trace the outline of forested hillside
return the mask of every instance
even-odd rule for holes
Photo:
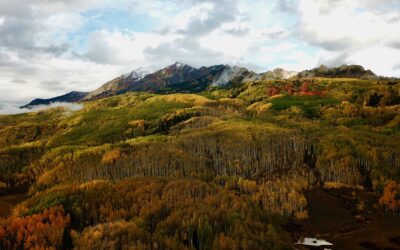
[[[287,225],[288,220],[300,223],[309,217],[309,192],[315,188],[344,188],[358,190],[381,198],[374,203],[380,210],[396,217],[400,210],[400,82],[393,80],[367,80],[347,78],[293,78],[289,80],[254,80],[228,86],[211,86],[197,94],[158,94],[134,92],[82,103],[84,107],[78,111],[56,108],[25,114],[0,116],[0,249],[260,249],[292,249],[297,240]]]

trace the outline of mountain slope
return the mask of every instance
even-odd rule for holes
[[[122,93],[132,91],[142,91],[159,93],[168,92],[181,92],[190,91],[194,92],[204,90],[207,86],[207,82],[210,76],[220,73],[226,66],[218,66],[212,70],[208,71],[203,69],[200,70],[185,64],[179,63],[178,62],[165,68],[148,75],[142,79],[136,82],[134,82],[126,89],[120,92]]]
[[[21,107],[19,108],[32,108],[33,106],[42,105],[48,105],[52,103],[59,102],[66,102],[70,103],[77,102],[83,99],[88,93],[86,92],[81,92],[73,91],[64,95],[63,95],[48,99],[35,99],[28,104]]]
[[[145,77],[148,73],[139,69],[140,70],[134,70],[131,72],[114,79],[104,84],[100,87],[94,91],[88,93],[83,99],[83,100],[87,100],[99,98],[103,98],[108,96],[112,96],[116,94],[116,93],[129,87],[129,85]]]
[[[349,78],[370,79],[376,79],[379,77],[370,70],[365,70],[362,66],[358,65],[343,65],[339,67],[331,68],[321,65],[320,67],[309,70],[307,70],[300,72],[297,76],[301,78],[302,77],[317,77],[340,78]]]
[[[211,85],[214,86],[224,86],[228,84],[228,83],[235,84],[237,84],[236,85],[241,83],[250,81],[259,80],[261,77],[257,74],[247,69],[242,67],[238,67],[234,66],[235,67],[228,67],[221,73],[217,79],[213,81]]]

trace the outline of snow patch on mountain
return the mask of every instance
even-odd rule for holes
[[[176,62],[171,66],[173,66],[178,69],[182,68],[186,66],[188,66],[188,65],[183,63],[177,62]]]
[[[137,81],[142,79],[150,73],[146,71],[145,71],[141,68],[139,68],[123,75],[122,77],[125,79],[135,80]]]

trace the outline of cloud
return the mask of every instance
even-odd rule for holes
[[[223,32],[227,33],[229,35],[241,37],[245,36],[249,34],[251,30],[249,27],[245,27],[238,26],[234,27],[229,28],[229,27],[223,29]]]
[[[220,0],[213,2],[202,2],[189,10],[190,15],[185,15],[185,17],[189,19],[183,21],[186,22],[185,27],[181,30],[178,29],[178,32],[193,37],[197,37],[208,34],[216,29],[220,27],[225,23],[235,21],[238,13],[238,1]],[[179,16],[177,19],[179,20]]]
[[[293,33],[293,38],[305,42],[310,46],[316,48],[318,60],[318,64],[323,63],[332,66],[338,66],[344,63],[354,63],[363,65],[370,68],[379,74],[393,76],[399,75],[399,72],[395,70],[393,66],[400,63],[400,59],[396,59],[393,55],[397,55],[400,48],[398,42],[400,39],[400,6],[397,1],[389,0],[380,1],[376,0],[357,1],[359,0],[331,0],[327,1],[309,0],[298,0],[297,15],[298,20]],[[388,54],[387,51],[391,51],[392,55]]]
[[[279,0],[281,1],[277,1],[277,2],[274,9],[276,11],[292,14],[297,13],[297,2],[293,0]]]
[[[206,65],[210,64],[209,58],[216,58],[213,64],[217,64],[222,61],[217,60],[218,56],[223,57],[222,53],[215,52],[207,48],[202,47],[198,40],[194,39],[184,38],[186,39],[177,39],[171,42],[166,42],[159,45],[153,48],[152,47],[146,48],[144,52],[146,57],[151,61],[157,61],[164,65],[170,64],[173,57],[177,61],[183,62],[197,67]]]
[[[98,64],[85,60],[73,57],[63,56],[65,57],[50,57],[43,55],[30,58],[23,58],[16,56],[13,52],[8,52],[10,60],[7,66],[0,66],[0,93],[7,93],[7,95],[0,95],[0,102],[17,102],[22,105],[36,98],[48,98],[64,94],[73,90],[88,91],[95,89],[100,85],[124,72],[119,66]],[[9,84],[15,79],[22,79],[27,83],[23,84]]]
[[[328,52],[326,56],[322,56],[319,58],[318,65],[324,65],[330,67],[336,67],[345,64],[349,64],[348,57],[349,59],[350,54],[346,52],[340,53],[330,53]]]
[[[53,108],[61,108],[65,109],[67,115],[72,111],[78,111],[82,109],[83,105],[82,104],[72,103],[59,102],[55,102],[48,105],[38,105],[31,109],[24,108],[20,108],[17,106],[12,104],[6,103],[1,104],[0,107],[0,115],[20,114],[25,113],[36,112]]]
[[[181,61],[196,66],[208,65],[221,63],[228,64],[252,64],[243,60],[248,50],[260,43],[260,38],[273,40],[280,39],[287,34],[284,30],[273,27],[273,29],[256,29],[252,28],[247,17],[240,9],[238,0],[232,1],[220,0],[218,1],[191,1],[184,10],[179,11],[162,26],[153,31],[145,32],[124,32],[117,31],[111,32],[104,30],[91,32],[86,46],[88,50],[81,56],[97,63],[119,65],[132,65],[131,68],[140,66],[152,70],[158,69],[176,61]]]
[[[365,68],[372,69],[376,73],[380,75],[387,76],[400,76],[400,69],[396,69],[394,66],[399,63],[400,54],[400,50],[399,50],[381,45],[377,45],[371,47],[365,48],[354,52],[349,55],[348,60],[353,63],[362,64]]]
[[[61,84],[61,82],[53,80],[54,81],[44,81],[40,83],[40,86],[45,89],[52,91],[61,91],[59,90],[65,91],[65,89]]]
[[[23,56],[33,56],[38,53],[45,53],[59,55],[68,51],[69,45],[66,41],[68,34],[79,28],[83,24],[83,19],[80,14],[70,12],[68,7],[63,7],[63,1],[28,1],[17,0],[12,2],[0,1],[0,8],[1,23],[0,28],[0,47],[11,49],[19,53]],[[79,1],[71,1],[72,5],[76,4]]]
[[[332,51],[339,51],[355,49],[362,47],[367,47],[382,43],[384,44],[390,41],[398,41],[400,38],[400,20],[393,19],[393,15],[398,15],[397,10],[387,10],[383,11],[371,9],[378,2],[374,1],[368,1],[368,4],[362,3],[364,1],[352,0],[332,0],[328,1],[306,0],[300,0],[299,9],[300,19],[298,26],[297,34],[301,39],[306,41],[313,45]],[[385,1],[389,3],[393,1]]]
[[[163,43],[171,42],[182,36],[174,34],[168,34],[162,35],[151,32],[146,33],[140,32],[123,33],[119,31],[109,32],[110,31],[100,30],[102,31],[97,31],[90,34],[87,45],[87,52],[82,55],[82,58],[86,58],[95,63],[103,64],[120,65],[126,64],[144,67],[148,66],[152,62],[146,62],[146,49],[156,47]]]
[[[12,83],[23,84],[27,83],[25,80],[16,78],[11,80]]]

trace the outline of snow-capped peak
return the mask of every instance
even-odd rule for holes
[[[148,72],[144,71],[140,68],[135,70],[134,70],[128,73],[123,75],[124,80],[125,79],[127,79],[130,78],[128,79],[140,80],[144,78],[145,76],[149,74]]]
[[[188,65],[183,63],[177,62],[176,62],[172,65],[175,67],[179,69],[186,66]]]

